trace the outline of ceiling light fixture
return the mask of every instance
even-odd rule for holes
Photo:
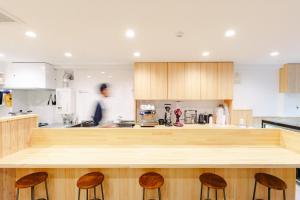
[[[101,74],[105,74],[104,70],[103,72],[102,70]]]
[[[134,38],[135,37],[135,33],[134,30],[130,29],[128,29],[125,33],[126,37],[129,38]]]
[[[274,57],[279,55],[280,53],[278,51],[274,51],[270,53],[270,56]]]
[[[72,57],[72,53],[68,52],[64,53],[65,57]]]
[[[140,57],[141,55],[141,53],[139,52],[134,52],[133,55],[135,57]]]
[[[236,35],[236,31],[232,29],[230,29],[225,32],[225,37],[232,37]]]
[[[5,57],[5,55],[1,53],[0,52],[0,57]]]
[[[202,56],[206,57],[210,55],[210,52],[206,51],[207,52],[203,52],[202,55]]]
[[[36,33],[31,31],[27,31],[26,33],[25,31],[25,35],[28,37],[32,38],[36,38],[37,36],[37,34]]]

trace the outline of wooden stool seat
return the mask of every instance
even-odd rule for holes
[[[103,184],[102,183],[104,179],[104,175],[102,173],[98,172],[92,172],[87,174],[86,174],[80,177],[77,182],[77,187],[81,189],[90,189],[95,187],[101,184]]]
[[[163,184],[164,183],[164,179],[163,176],[157,173],[153,172],[149,172],[144,174],[139,178],[139,182],[140,186],[146,189],[156,189],[160,188]]]
[[[20,188],[18,189],[33,187],[43,182],[45,182],[48,177],[48,174],[45,172],[36,172],[38,173],[33,173],[20,178],[20,179],[17,180],[15,184],[16,188]]]
[[[277,177],[274,176],[269,174],[263,173],[258,173],[256,174],[255,175],[255,180],[259,183],[265,186],[266,187],[277,190],[286,190],[287,188],[287,184],[282,180]]]
[[[280,190],[284,191],[283,192],[283,199],[286,200],[286,196],[285,191],[287,189],[287,185],[284,181],[279,178],[269,174],[263,173],[256,173],[255,176],[255,182],[253,196],[252,200],[255,200],[256,190],[257,183],[259,183],[264,186],[268,188],[268,200],[271,200],[271,189]]]
[[[205,173],[201,175],[200,176],[199,178],[202,184],[210,188],[217,189],[222,189],[226,188],[227,184],[225,180],[222,177],[212,173]]]

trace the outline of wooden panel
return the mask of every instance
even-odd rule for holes
[[[218,64],[216,63],[201,63],[201,99],[209,99],[207,100],[214,99],[218,99]]]
[[[300,153],[300,145],[299,147],[300,141],[299,132],[295,132],[283,129],[281,131],[281,136],[280,143],[282,147],[292,150],[296,152]]]
[[[185,63],[185,80],[184,84],[185,88],[185,99],[192,100],[198,100],[201,98],[200,89],[201,82],[200,79],[200,63]]]
[[[251,110],[232,110],[231,117],[231,124],[234,125],[240,125],[240,119],[244,119],[245,125],[248,127],[253,125],[253,111]]]
[[[151,63],[151,71],[150,78],[151,76],[150,83],[150,99],[155,99],[162,100],[167,99],[167,94],[168,84],[168,80],[167,82],[168,76],[167,74],[168,70],[167,63]]]
[[[232,99],[233,97],[233,63],[218,63],[218,99]]]
[[[150,75],[151,71],[151,67],[150,63],[136,63],[134,67],[134,87],[135,99],[150,99],[151,97],[151,86],[150,88],[151,82],[151,77]]]
[[[16,152],[23,149],[27,148],[29,146],[32,129],[37,127],[38,122],[37,115],[22,115],[24,116],[9,117],[0,119],[0,158]],[[0,199],[15,199],[14,183],[15,181],[15,169],[0,169]]]
[[[113,129],[97,128],[57,129],[50,129],[42,128],[33,130],[32,141],[32,146],[47,145],[116,145],[279,145],[280,133],[280,129],[253,129],[235,128],[231,129],[221,128],[211,128],[139,128],[127,129],[117,128]]]
[[[281,69],[280,67],[279,74],[279,90],[282,94],[283,93],[288,91],[288,84],[287,71],[287,67],[282,67]]]
[[[51,199],[62,200],[73,200],[77,199],[78,191],[76,187],[76,182],[79,177],[84,174],[93,171],[100,171],[105,174],[104,187],[105,199],[114,200],[138,200],[142,199],[142,189],[138,183],[139,176],[148,171],[154,171],[163,175],[165,182],[161,189],[162,193],[162,199],[167,200],[180,200],[184,199],[188,200],[199,199],[200,193],[200,188],[199,175],[206,172],[216,173],[225,178],[228,184],[226,189],[227,199],[232,200],[241,200],[252,199],[252,195],[254,184],[254,174],[260,172],[270,173],[284,180],[288,184],[287,195],[287,199],[291,200],[295,199],[295,180],[296,174],[295,169],[17,169],[17,176],[18,178],[26,174],[38,171],[47,171],[49,174],[49,194]],[[257,193],[257,198],[267,199],[267,189],[258,184]],[[30,200],[30,190],[21,190],[20,195],[20,199],[25,200]],[[36,189],[36,197],[39,198],[45,197],[42,183]],[[272,191],[272,200],[282,200],[282,192],[278,191]],[[148,198],[155,198],[157,191],[147,191]],[[219,198],[223,199],[222,191],[218,191]],[[85,191],[82,191],[81,198],[85,198]],[[211,198],[215,200],[214,191],[211,194]],[[92,198],[92,191],[90,191],[89,198]],[[203,197],[207,190],[205,187]],[[100,194],[99,187],[97,193]]]
[[[176,100],[180,100],[185,99],[185,64],[183,63],[168,63],[168,99]]]

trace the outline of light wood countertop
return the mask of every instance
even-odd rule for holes
[[[7,156],[0,160],[0,167],[3,168],[291,168],[300,167],[300,155],[287,149],[279,147],[227,147],[204,146],[202,147],[153,147],[112,147],[58,147],[30,148],[23,150],[11,155]]]
[[[11,116],[4,117],[0,117],[0,122],[3,122],[15,120],[19,120],[29,118],[38,117],[38,115],[34,114],[25,114],[21,115]]]

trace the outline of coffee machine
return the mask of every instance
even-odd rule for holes
[[[164,119],[165,121],[165,126],[172,126],[172,115],[171,108],[171,104],[165,104],[165,115]]]
[[[153,105],[147,104],[149,105],[141,105],[140,108],[140,117],[141,115],[140,126],[143,127],[153,127],[157,125],[156,117],[156,113],[155,106]]]

